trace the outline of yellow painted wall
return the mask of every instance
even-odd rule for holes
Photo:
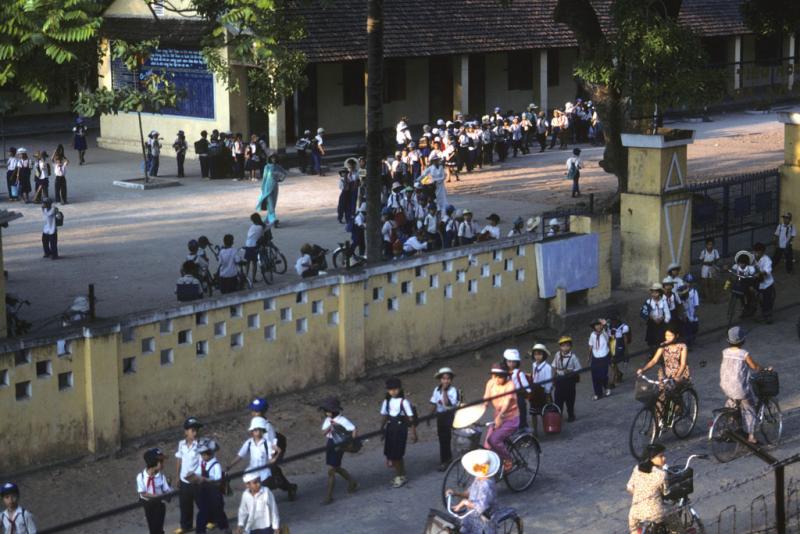
[[[787,212],[791,212],[796,219],[800,211],[800,124],[784,124],[784,130],[785,134],[784,139],[784,164],[779,169],[781,178],[780,187],[780,209],[782,213]]]
[[[88,453],[105,453],[117,450],[122,442],[174,427],[190,414],[202,417],[239,408],[257,393],[268,396],[363,376],[367,370],[393,363],[430,360],[540,325],[546,321],[547,302],[539,299],[533,236],[526,236],[437,253],[360,271],[318,278],[287,286],[219,297],[179,308],[125,318],[118,324],[85,329],[71,341],[70,355],[56,356],[56,339],[6,341],[0,348],[0,372],[4,370],[7,384],[0,387],[0,410],[9,415],[0,424],[0,469],[11,471]],[[15,399],[15,383],[31,381],[31,399]],[[14,366],[15,351],[24,346],[30,349],[31,362]],[[57,373],[73,372],[73,386],[59,392]],[[51,360],[51,376],[36,378],[36,361]]]
[[[538,51],[533,51],[533,59],[529,65],[509,65],[507,53],[485,54],[485,83],[486,101],[484,109],[474,111],[482,114],[492,110],[496,107],[500,107],[504,112],[510,108],[518,112],[526,109],[530,103],[534,102],[534,88],[527,90],[508,90],[508,68],[520,69],[526,68],[532,71],[538,64]],[[532,72],[533,85],[538,91],[539,79],[539,71]]]

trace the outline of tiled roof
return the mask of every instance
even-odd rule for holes
[[[515,0],[507,7],[500,6],[497,0],[391,0],[384,3],[384,52],[386,57],[408,57],[576,46],[577,41],[565,25],[555,23],[552,16],[557,0]],[[324,8],[296,6],[291,11],[305,18],[307,38],[298,45],[312,62],[329,62],[366,58],[367,44],[366,28],[367,2],[363,0],[337,0]]]
[[[413,57],[577,46],[577,40],[567,26],[553,22],[553,12],[558,0],[513,0],[508,7],[502,7],[497,0],[391,0],[384,3],[384,53],[386,57]],[[367,58],[366,19],[367,2],[363,0],[338,0],[320,8],[317,0],[295,4],[288,12],[305,18],[307,37],[296,46],[307,54],[309,62],[334,62]],[[742,0],[684,0],[680,20],[705,37],[749,33],[743,22],[739,9]],[[590,0],[605,31],[611,27],[610,0]]]

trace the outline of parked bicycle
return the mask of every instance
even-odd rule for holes
[[[5,296],[7,331],[7,337],[15,337],[24,335],[30,332],[32,324],[30,322],[20,318],[19,313],[23,306],[30,306],[30,302],[19,298],[10,293]]]
[[[367,259],[365,255],[363,256],[356,253],[350,241],[346,241],[342,243],[339,243],[337,248],[333,251],[332,258],[334,269],[342,267],[346,269],[363,266],[367,263]]]
[[[737,310],[742,318],[753,314],[757,305],[757,300],[758,296],[755,289],[757,284],[757,275],[745,276],[736,273],[732,268],[727,271],[731,275],[722,288],[730,291],[730,295],[727,313],[727,324],[729,328],[738,320]]]
[[[449,494],[445,499],[445,506],[449,515],[444,515],[437,510],[431,509],[429,513],[425,529],[423,534],[459,534],[461,531],[461,521],[469,515],[477,512],[474,510],[470,510],[462,514],[459,514],[453,510],[452,502],[453,496]],[[523,523],[516,510],[510,507],[501,507],[492,511],[490,518],[498,527],[496,531],[499,534],[523,534]]]
[[[777,445],[781,440],[783,427],[782,416],[779,404],[775,398],[779,391],[778,375],[775,371],[765,370],[755,374],[751,378],[751,385],[757,400],[754,409],[756,414],[755,429],[768,445]],[[742,415],[740,406],[741,401],[733,401],[734,405],[714,410],[714,418],[709,431],[708,438],[710,442],[712,453],[717,460],[724,463],[733,459],[745,451],[739,441],[731,437],[730,433],[748,436],[743,427]]]
[[[458,409],[453,426],[456,446],[463,452],[451,462],[446,471],[442,485],[442,500],[446,505],[446,496],[448,488],[461,492],[467,491],[470,481],[470,476],[464,469],[461,463],[461,457],[471,450],[479,448],[483,442],[483,426],[478,423],[486,410],[482,404]],[[498,475],[498,480],[502,480],[511,491],[518,492],[524,491],[532,485],[538,473],[541,451],[541,447],[538,441],[527,428],[516,432],[506,439],[505,443],[512,458],[513,465],[511,470],[504,473],[502,469]],[[487,423],[486,428],[493,423]]]
[[[680,439],[686,439],[694,429],[699,409],[699,401],[698,396],[691,383],[687,381],[676,384],[670,379],[653,380],[641,374],[636,384],[635,399],[645,404],[634,417],[629,434],[629,448],[632,455],[638,460],[642,460],[645,456],[647,446],[654,443],[662,436],[664,432],[671,429],[674,435]],[[662,384],[666,391],[664,402],[658,403]]]
[[[244,248],[238,248],[236,255],[236,263],[238,268],[237,283],[237,290],[252,289],[254,285],[252,280],[249,275],[247,267],[248,262],[245,259],[245,252]]]
[[[266,284],[271,284],[273,280],[273,274],[285,274],[287,270],[287,262],[285,257],[274,243],[272,235],[271,229],[267,228],[263,236],[259,242],[257,253],[258,271],[261,273],[262,279]]]
[[[704,534],[706,531],[701,519],[692,505],[689,497],[693,491],[693,470],[690,466],[693,459],[707,459],[708,455],[690,455],[684,467],[665,467],[667,478],[665,484],[663,499],[674,504],[674,508],[670,512],[666,521],[657,523],[652,521],[643,521],[638,524],[638,534],[670,534],[676,531],[686,534]]]

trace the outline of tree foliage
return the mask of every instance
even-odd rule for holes
[[[101,14],[109,0],[1,0],[0,5],[0,87],[11,86],[19,88],[28,100],[35,102],[48,102],[56,89],[62,88],[67,80],[75,81],[80,85],[91,85],[94,81],[99,55],[99,33],[102,21]]]
[[[748,27],[753,30],[756,34],[764,36],[781,35],[796,33],[800,33],[800,2],[796,0],[745,0],[741,6],[741,11]]]

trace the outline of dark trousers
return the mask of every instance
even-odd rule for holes
[[[229,526],[227,517],[224,511],[224,501],[223,496],[219,487],[216,483],[205,483],[197,488],[198,500],[198,510],[196,524],[196,533],[202,533],[206,532],[206,525],[210,522],[216,524],[217,528],[223,529],[227,529]]]
[[[483,164],[488,165],[493,165],[493,155],[494,143],[487,143],[482,145],[482,156]]]
[[[524,429],[528,427],[528,415],[526,396],[523,391],[519,391],[516,393],[519,412],[519,429]]]
[[[354,224],[351,233],[351,244],[350,253],[352,254],[356,252],[362,256],[364,255],[365,245],[365,231],[364,227],[359,227]]]
[[[573,181],[572,190],[572,195],[573,197],[580,196],[579,183],[579,176],[577,176],[571,181]]]
[[[574,410],[576,394],[576,381],[574,377],[558,378],[555,385],[554,400],[555,403],[563,413],[565,403],[566,405],[567,411],[569,418],[575,418]]]
[[[508,144],[504,141],[499,141],[495,143],[495,150],[497,154],[499,161],[502,162],[506,159],[508,152]]]
[[[205,178],[209,177],[209,159],[207,155],[200,155],[199,160],[201,172],[201,178]]]
[[[270,527],[266,527],[268,528],[249,530],[250,534],[274,534],[274,529]]]
[[[292,485],[285,476],[282,470],[279,466],[275,465],[271,467],[271,476],[265,481],[265,485],[271,490],[280,489],[288,492]]]
[[[307,151],[303,150],[297,150],[298,168],[302,173],[306,173],[308,169],[308,155]]]
[[[537,133],[536,137],[540,147],[540,152],[544,152],[547,146],[547,139],[546,132],[544,133]]]
[[[196,484],[192,484],[180,481],[179,492],[180,525],[183,530],[192,529],[193,522],[194,508],[195,503],[198,502],[198,489]]]
[[[160,500],[146,500],[143,507],[144,509],[149,534],[163,534],[166,510],[166,506],[164,502]]]
[[[42,234],[42,241],[44,253],[45,256],[53,258],[58,258],[57,237],[57,232],[53,234]]]
[[[244,154],[236,154],[234,162],[235,173],[235,177],[240,178],[244,178],[245,166],[245,159]]]
[[[594,394],[599,397],[603,397],[608,386],[609,356],[598,358],[593,356],[591,363],[591,371]]]
[[[468,147],[459,147],[457,153],[458,160],[458,164],[457,168],[459,172],[461,171],[464,166],[466,166],[468,172],[472,170],[473,167],[469,157],[469,152],[470,152]]]
[[[149,176],[157,177],[158,173],[160,161],[160,156],[151,156],[148,161],[148,172]]]
[[[11,193],[11,187],[12,185],[15,181],[15,176],[14,178],[15,171],[7,171],[7,181],[8,193],[9,199],[14,198]]]
[[[522,144],[522,140],[513,140],[512,143],[513,153],[513,157],[517,157],[518,153],[518,152],[522,151],[524,154],[524,152]]]
[[[220,292],[224,294],[234,292],[238,290],[238,277],[220,277]]]
[[[761,298],[761,306],[762,314],[765,319],[771,319],[772,315],[772,311],[774,304],[776,293],[774,284],[769,287],[765,289],[759,291]]]
[[[793,263],[793,249],[790,245],[785,248],[775,247],[775,253],[773,258],[774,266],[776,267],[785,256],[786,272],[790,274],[792,273]]]
[[[455,411],[451,410],[437,414],[437,432],[439,444],[440,459],[440,463],[445,464],[449,464],[452,460],[451,440],[452,438],[452,426],[455,414]]]
[[[321,167],[322,161],[322,157],[320,153],[313,150],[311,154],[312,164],[312,170],[314,174],[322,175]]]
[[[55,198],[57,202],[62,203],[67,203],[67,189],[66,178],[63,176],[55,176]]]
[[[176,154],[177,166],[177,177],[184,177],[184,167],[185,157],[186,157],[184,152],[180,152]]]

